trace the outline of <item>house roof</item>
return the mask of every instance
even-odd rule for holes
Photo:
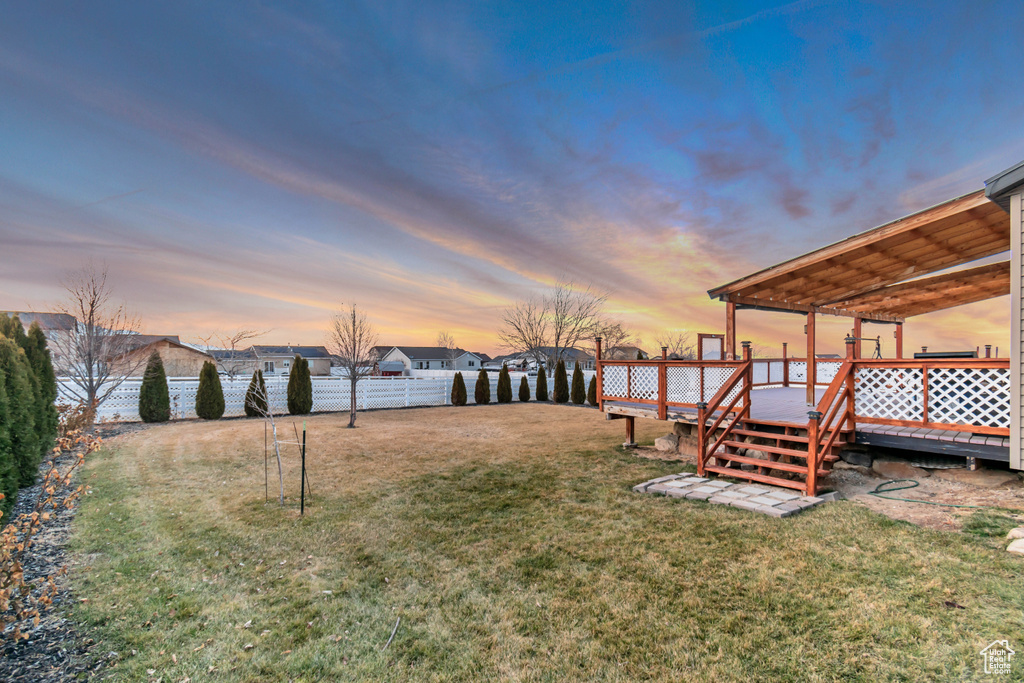
[[[735,303],[739,308],[822,313],[891,322],[1004,294],[1009,291],[1009,271],[1004,265],[987,270],[965,269],[936,278],[916,279],[1005,252],[1010,248],[1010,221],[1005,211],[985,197],[985,190],[978,190],[805,254],[710,290],[709,297]],[[992,277],[999,280],[998,287],[991,282]]]
[[[380,345],[372,347],[372,353],[376,358],[381,359],[389,353],[395,347],[390,345],[387,346]]]
[[[303,358],[307,359],[324,358],[330,358],[331,355],[324,346],[294,346],[290,345],[280,346],[254,345],[250,347],[257,357],[291,355],[289,356],[299,355]]]
[[[1016,165],[992,177],[985,181],[985,195],[989,200],[994,202],[1004,210],[1009,212],[1010,195],[1024,184],[1024,160]]]
[[[37,322],[42,330],[66,330],[73,329],[76,325],[77,321],[74,316],[64,313],[20,311],[0,311],[0,313],[4,314],[10,317],[17,315],[25,328],[30,327],[33,322]]]
[[[255,353],[251,347],[244,349],[209,349],[207,352],[216,359],[221,360],[254,360],[257,358]]]
[[[486,354],[478,352],[468,352],[479,358],[483,362],[487,362],[492,360],[490,356]]]
[[[181,342],[177,335],[159,335],[131,334],[133,335],[124,335],[129,338],[127,346],[120,355],[132,353],[156,343],[164,341],[175,346],[193,351],[200,354],[210,356],[210,353],[189,344]]]
[[[444,360],[449,358],[449,349],[442,347],[426,347],[396,346],[397,349],[412,360]],[[471,353],[460,348],[455,348],[456,357]]]

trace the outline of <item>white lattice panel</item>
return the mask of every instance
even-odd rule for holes
[[[666,386],[667,402],[672,403],[686,403],[695,404],[701,401],[700,390],[700,367],[678,367],[668,366],[666,370]]]
[[[923,373],[921,369],[909,368],[882,368],[858,367],[855,374],[855,411],[858,416],[897,420],[918,421],[923,420]]]
[[[790,383],[806,383],[807,379],[807,363],[804,361],[789,361],[789,379]]]
[[[754,384],[767,384],[770,382],[769,373],[770,370],[768,361],[762,361],[754,360],[752,366],[752,380]]]
[[[658,396],[658,368],[651,366],[634,366],[631,368],[630,389],[630,398],[649,400],[657,400]]]
[[[603,368],[602,377],[602,392],[605,397],[616,398],[626,398],[629,391],[626,366],[608,366]],[[549,382],[549,387],[553,386]]]
[[[816,364],[816,384],[830,384],[834,379],[838,373],[842,365],[842,361],[826,361],[818,360]]]
[[[775,384],[781,384],[784,379],[784,371],[785,361],[771,361],[769,364],[769,382]]]
[[[716,395],[723,385],[727,383],[737,369],[728,365],[727,367],[707,367],[703,368],[704,378],[704,390],[703,401],[706,402],[711,400]],[[743,385],[743,381],[738,382],[733,390],[729,392],[722,402],[723,406],[728,404],[736,395],[742,391]],[[743,401],[739,400],[736,405],[738,407],[743,405]]]
[[[928,370],[929,409],[928,418],[930,422],[966,425],[977,425],[1008,428],[1010,424],[1010,375],[1007,369],[940,368]]]

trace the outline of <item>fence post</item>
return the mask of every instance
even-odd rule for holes
[[[782,348],[783,368],[783,387],[789,387],[789,373],[788,348],[788,343],[783,342]]]
[[[404,383],[405,403],[405,407],[410,407],[410,386],[409,384],[410,380],[406,379]]]
[[[603,411],[603,403],[602,362],[602,338],[599,336],[595,338],[595,344],[596,358],[595,363],[596,389],[599,411]]]
[[[808,424],[808,435],[807,478],[805,491],[807,496],[812,496],[816,495],[817,463],[818,444],[820,439],[819,432],[819,422],[822,417],[822,413],[815,410],[808,412],[809,423]]]

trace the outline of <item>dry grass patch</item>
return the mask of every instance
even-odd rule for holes
[[[639,459],[621,451],[622,422],[607,422],[596,411],[548,405],[384,411],[360,415],[359,430],[345,430],[345,415],[309,418],[311,479],[315,498],[306,518],[297,518],[298,458],[292,446],[286,471],[289,499],[285,509],[263,501],[263,429],[256,420],[174,424],[125,437],[91,461],[87,475],[93,490],[79,515],[77,550],[92,566],[75,577],[82,602],[75,615],[92,627],[103,648],[123,656],[111,673],[119,680],[410,680],[618,680],[698,678],[720,680],[872,680],[971,679],[979,676],[977,651],[996,638],[1012,638],[1023,630],[1019,558],[1007,557],[993,537],[928,531],[886,519],[851,503],[830,504],[794,519],[776,520],[733,509],[632,494],[633,483],[682,469],[678,463]],[[664,432],[664,425],[638,421],[642,443]],[[402,624],[389,650],[380,651],[398,617]]]

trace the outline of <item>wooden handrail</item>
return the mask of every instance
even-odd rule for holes
[[[714,443],[710,451],[713,455],[730,434],[738,423],[750,413],[750,396],[753,365],[748,342],[744,342],[744,358],[741,365],[735,370],[733,374],[719,389],[710,402],[700,404],[698,412],[699,427],[698,434],[699,444],[698,459],[698,471],[703,472],[706,461],[709,456],[707,443],[714,435],[726,416],[735,408],[737,402],[742,398],[744,402],[743,408],[723,430],[722,434]],[[736,394],[713,423],[710,429],[706,429],[704,424],[709,413],[713,415],[720,409],[720,405],[742,379],[743,387]]]

